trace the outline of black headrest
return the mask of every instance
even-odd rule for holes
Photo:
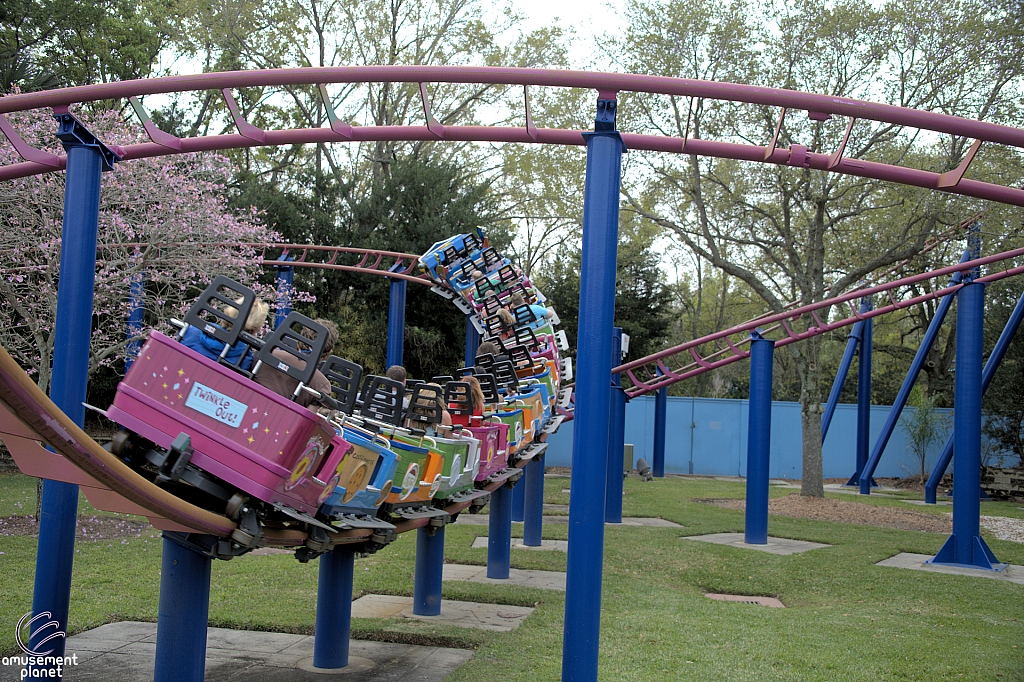
[[[411,422],[420,426],[439,424],[442,420],[441,391],[439,387],[426,384],[418,384],[411,394],[409,405],[406,412],[406,418]]]
[[[334,397],[339,402],[339,409],[347,414],[352,414],[359,392],[360,382],[362,378],[363,368],[357,364],[337,356],[331,355],[320,365],[320,370],[331,383]]]
[[[360,410],[360,415],[378,420],[390,425],[397,426],[401,425],[403,414],[403,400],[404,388],[401,382],[382,377],[372,375],[367,377]]]
[[[484,403],[496,403],[500,401],[500,397],[498,391],[498,385],[494,375],[489,373],[477,373],[475,376],[480,384],[484,397]]]
[[[514,387],[518,387],[518,378],[516,374],[515,369],[511,361],[505,360],[495,362],[491,369],[499,386]]]
[[[451,381],[446,384],[445,391],[445,401],[449,406],[449,411],[454,415],[471,415],[472,411],[470,407],[470,387],[469,383],[463,382]]]
[[[317,363],[327,340],[327,329],[306,316],[296,312],[291,312],[282,323],[264,339],[264,345],[256,354],[257,361],[287,374],[301,383],[308,385],[317,369]],[[277,348],[292,356],[292,359],[283,359],[273,354]],[[304,329],[314,338],[308,338],[302,334]]]
[[[230,346],[236,343],[242,331],[256,297],[255,293],[247,287],[223,275],[218,275],[207,287],[185,315],[184,322],[199,329],[208,335]],[[243,299],[239,304],[238,298]]]

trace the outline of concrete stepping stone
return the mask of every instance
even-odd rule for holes
[[[487,568],[483,566],[452,564],[444,564],[442,579],[446,581],[464,581],[488,584],[513,585],[560,591],[565,591],[566,579],[566,573],[551,571],[519,569],[511,568],[509,579],[491,579],[486,576]]]
[[[568,540],[553,540],[543,539],[541,546],[528,546],[523,543],[523,539],[519,538],[512,538],[511,548],[518,549],[568,552]],[[481,537],[477,536],[474,540],[471,546],[473,549],[488,548],[488,536]]]
[[[405,618],[490,631],[510,631],[517,628],[535,609],[526,607],[458,601],[442,599],[440,616],[421,616],[413,613],[413,597],[367,594],[352,603],[352,616],[360,618]]]
[[[685,536],[680,539],[711,543],[761,551],[778,555],[788,555],[800,553],[816,549],[830,547],[830,545],[805,541],[781,538],[769,537],[766,545],[744,543],[744,533],[718,533],[699,536]]]
[[[877,566],[891,567],[945,574],[987,578],[1024,585],[1024,566],[1008,565],[1001,571],[995,571],[976,568],[930,564],[925,562],[935,557],[929,555],[906,553],[901,553],[875,564]]]

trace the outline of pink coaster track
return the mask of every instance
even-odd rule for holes
[[[628,148],[719,157],[815,169],[876,179],[1024,206],[1024,190],[964,177],[982,144],[991,143],[1024,147],[1024,130],[975,120],[847,98],[746,85],[644,75],[495,67],[432,66],[362,66],[358,67],[306,68],[198,74],[82,86],[0,98],[0,129],[25,161],[0,167],[0,180],[63,170],[67,158],[37,149],[24,142],[3,114],[47,107],[58,113],[77,103],[126,98],[133,104],[152,142],[115,148],[123,160],[191,152],[274,145],[389,140],[434,140],[536,143],[583,146],[585,131],[537,128],[529,112],[529,87],[564,87],[596,90],[601,97],[612,98],[619,91],[672,95],[778,107],[780,124],[790,110],[803,111],[818,121],[839,115],[847,120],[846,133],[840,145],[829,153],[819,153],[797,143],[786,149],[778,147],[777,136],[761,145],[623,132],[622,138]],[[337,118],[324,86],[320,91],[331,122],[329,127],[263,131],[245,120],[231,92],[237,88],[365,83],[369,82],[415,83],[419,86],[424,116],[423,126],[354,126]],[[958,168],[941,173],[845,157],[846,143],[857,120],[875,121],[975,139],[970,150]],[[443,125],[432,112],[428,86],[433,83],[467,83],[524,88],[524,127]],[[139,96],[220,89],[238,132],[180,139],[157,128],[138,100]]]
[[[760,328],[765,333],[782,328],[784,336],[774,343],[778,347],[820,335],[854,323],[955,293],[964,285],[938,286],[929,293],[902,299],[895,295],[898,289],[917,283],[946,278],[957,272],[965,272],[984,265],[999,263],[1024,255],[1024,247],[853,291],[826,300],[779,313],[767,315],[676,346],[614,368],[612,372],[625,372],[633,384],[626,392],[629,397],[636,397],[748,357],[750,352],[739,347],[748,340],[750,332]],[[889,302],[865,313],[858,312],[856,303],[861,298],[883,294]],[[979,282],[991,282],[1024,273],[1024,266],[1010,267],[973,280]],[[838,320],[827,321],[829,311],[833,306],[841,310]],[[710,343],[715,345],[715,350],[705,356],[700,353],[700,346]],[[802,320],[804,329],[800,332],[792,325]]]

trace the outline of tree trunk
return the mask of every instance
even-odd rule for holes
[[[802,471],[801,496],[824,497],[821,428],[821,417],[822,413],[819,363],[820,337],[813,337],[799,344],[794,344],[794,352],[801,385],[800,395],[802,439]]]

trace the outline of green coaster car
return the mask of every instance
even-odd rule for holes
[[[400,442],[424,448],[442,457],[444,461],[441,472],[441,482],[433,497],[444,499],[474,488],[474,482],[479,466],[480,442],[469,434],[453,433],[451,437],[429,436],[418,436],[397,434],[391,438]]]

